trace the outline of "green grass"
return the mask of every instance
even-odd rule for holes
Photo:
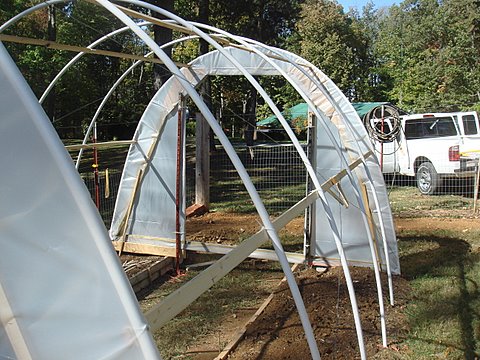
[[[249,195],[240,179],[236,182],[230,181],[219,181],[212,184],[212,198],[211,207],[214,211],[236,213],[255,213],[256,209]],[[281,186],[274,188],[262,189],[259,181],[256,185],[260,197],[264,203],[265,207],[270,214],[277,214],[288,209],[305,196],[305,185],[303,184]]]
[[[480,351],[480,303],[478,283],[480,276],[480,228],[472,231],[459,233],[456,231],[442,230],[422,231],[421,233],[405,231],[399,233],[399,246],[402,274],[408,280],[412,290],[408,304],[404,312],[407,316],[410,329],[401,341],[399,348],[407,349],[384,358],[405,359],[478,359]]]
[[[416,187],[410,186],[404,186],[402,187],[394,187],[390,189],[389,196],[392,212],[397,215],[402,215],[407,212],[409,217],[415,216],[416,211],[421,216],[425,216],[425,214],[420,212],[431,210],[462,210],[471,209],[473,206],[473,199],[461,195],[453,194],[447,194],[430,196],[421,194]]]

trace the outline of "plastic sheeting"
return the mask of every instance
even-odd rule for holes
[[[137,144],[131,146],[126,162],[123,178],[120,185],[114,216],[110,232],[112,239],[118,239],[121,235],[122,224],[130,201],[134,197],[134,210],[129,220],[128,241],[159,245],[162,239],[173,239],[174,225],[168,215],[175,204],[170,191],[175,188],[175,178],[166,173],[162,181],[150,167],[165,168],[170,166],[164,162],[173,160],[162,159],[156,155],[171,152],[169,139],[176,139],[176,128],[167,124],[177,118],[172,114],[178,105],[183,91],[178,81],[172,78],[158,91],[139,123],[135,137]],[[356,160],[369,151],[371,146],[367,133],[353,107],[330,79],[317,69],[309,65],[304,67],[323,88],[319,89],[318,84],[290,62],[306,64],[303,59],[283,50],[275,49],[272,59],[278,66],[292,77],[294,82],[305,91],[322,115],[322,119],[317,119],[317,144],[318,154],[315,166],[320,179],[326,180],[346,167],[345,161],[350,162]],[[332,201],[330,205],[335,212],[342,238],[348,249],[348,257],[367,264],[372,262],[366,237],[367,230],[359,214],[358,203],[347,209]],[[377,209],[373,201],[365,206],[371,208],[376,225],[383,221],[393,273],[400,273],[393,222],[383,178],[377,162],[369,158],[366,162],[374,183],[375,192],[381,208]],[[240,70],[218,51],[213,51],[194,60],[188,69],[180,70],[193,86],[197,86],[206,75],[241,75]],[[325,217],[319,205],[315,219],[315,238],[311,255],[318,257],[338,258],[331,232],[325,221]],[[279,75],[278,70],[255,53],[236,48],[224,48],[253,75]],[[346,178],[342,182],[342,187],[350,200],[355,199],[354,192],[360,192],[359,184],[365,184],[368,179],[364,170],[360,167],[355,170],[355,184]],[[147,170],[142,181],[140,194],[133,197],[132,194],[135,177],[143,167]],[[332,131],[345,159],[343,162],[334,149],[334,145],[328,137],[323,135],[326,127]],[[146,156],[150,148],[153,152],[152,160]],[[284,56],[288,61],[278,60],[278,54]],[[257,47],[260,51],[271,53],[263,47]],[[149,226],[135,226],[149,222]],[[142,210],[145,206],[149,211]]]
[[[44,112],[3,46],[0,44],[0,188],[0,350],[0,359],[156,359],[160,358],[132,290],[110,241],[104,225],[70,159]]]

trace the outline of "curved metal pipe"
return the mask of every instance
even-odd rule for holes
[[[366,354],[364,345],[362,328],[354,289],[342,243],[339,237],[337,228],[326,199],[325,195],[321,189],[319,180],[309,161],[290,127],[283,117],[284,124],[281,119],[280,121],[294,144],[298,152],[309,166],[312,170],[310,176],[319,190],[324,209],[329,215],[330,226],[335,229],[334,234],[334,238],[341,261],[345,276],[357,331],[357,336],[359,343],[359,347],[362,359],[366,358]],[[318,111],[316,107],[303,90],[302,88],[297,85],[289,75],[270,58],[256,48],[247,43],[242,37],[235,36],[219,29],[215,29],[215,31],[220,31],[220,33],[227,36],[245,46],[275,68],[295,89],[309,105],[314,111],[316,116],[324,121],[324,117]],[[339,155],[343,159],[346,164],[346,169],[350,170],[336,140],[330,132],[328,128],[322,123],[331,136],[331,140]],[[209,30],[213,30],[211,26],[194,23],[197,26]],[[371,233],[368,225],[368,221],[364,217],[364,224],[366,228],[367,234]],[[373,241],[369,245],[374,255]],[[353,187],[355,184],[352,177],[349,177]],[[380,300],[383,306],[383,299],[380,292]],[[358,203],[362,203],[362,199],[358,199]],[[373,261],[375,267],[376,262],[374,256]],[[375,270],[378,274],[378,269]]]
[[[263,224],[272,242],[288,282],[300,316],[311,352],[314,359],[320,359],[318,349],[303,301],[294,276],[290,268],[284,251],[280,241],[262,201],[257,192],[250,178],[234,149],[215,118],[192,85],[184,79],[181,73],[177,67],[172,61],[148,35],[143,31],[127,16],[115,6],[107,0],[95,0],[128,26],[147,44],[164,63],[180,83],[199,109],[224,147],[247,189],[252,200],[256,207]],[[152,6],[153,10],[184,24],[183,20],[168,12],[156,7]],[[208,38],[207,35],[190,25],[191,30],[202,38]],[[136,3],[144,7],[149,4],[133,1],[130,3]]]
[[[319,112],[314,104],[306,94],[292,79],[289,75],[264,54],[260,52],[253,47],[248,48],[254,52],[277,69],[289,82],[297,91],[307,103],[309,107],[321,121],[323,127],[333,144],[339,156],[347,166],[345,168],[350,181],[355,190],[355,194],[361,211],[363,223],[366,230],[373,263],[377,289],[381,325],[382,339],[383,346],[386,347],[387,343],[386,330],[385,315],[383,299],[383,293],[381,283],[380,270],[378,266],[378,260],[373,240],[373,237],[366,214],[366,208],[364,202],[360,196],[358,188],[355,188],[356,181],[354,181],[354,177],[343,154],[340,149],[336,140],[330,129],[325,124],[326,120],[322,113]],[[272,51],[272,48],[264,46],[258,42],[252,41],[256,45]],[[283,56],[285,61],[301,69],[301,67]],[[361,150],[359,152],[365,166],[365,160]],[[330,102],[336,107],[338,107],[336,103],[330,98]],[[326,89],[320,89],[325,96],[327,92]],[[277,56],[281,56],[280,53],[273,51]],[[382,229],[384,220],[380,219]],[[376,206],[378,206],[378,199],[376,199]],[[232,37],[239,41],[237,36]],[[346,118],[345,114],[342,113],[342,117]],[[367,172],[370,174],[367,166]],[[358,178],[358,186],[360,186]],[[346,121],[349,125],[350,123]]]
[[[78,60],[87,53],[80,52],[71,59],[60,71],[50,83],[43,93],[39,100],[39,103],[42,104],[45,99],[58,81],[70,67],[74,65]],[[115,30],[104,36],[98,39],[86,47],[89,49],[92,49],[103,42],[120,33],[130,30],[129,27],[125,27]],[[139,24],[139,26],[144,26],[150,24],[150,22],[144,22]]]
[[[382,236],[382,240],[384,251],[385,261],[387,273],[389,290],[390,304],[394,306],[393,282],[390,261],[388,251],[388,244],[386,238],[385,224],[384,223],[380,205],[377,192],[373,184],[374,183],[372,175],[369,168],[366,163],[366,159],[357,142],[354,142],[362,159],[364,168],[368,181],[366,184],[368,184],[372,192],[375,205],[378,210],[379,214],[380,228]],[[346,118],[346,116],[342,109],[339,107],[338,102],[334,100],[323,84],[314,77],[310,75],[307,71],[293,62],[290,62],[314,83],[322,92],[333,106],[335,110],[342,118]],[[346,124],[351,133],[356,133],[356,131],[353,127],[347,120]],[[265,47],[273,52],[279,54],[276,49],[268,46]],[[315,66],[304,59],[301,59],[306,62],[310,68],[315,68]],[[374,157],[373,159],[377,165],[379,165],[377,159]],[[258,43],[253,40],[249,40],[256,44]],[[345,97],[342,93],[341,96]]]
[[[126,70],[112,86],[103,99],[96,111],[85,133],[84,138],[82,142],[83,145],[87,143],[89,136],[100,113],[107,101],[116,89],[127,75],[143,62],[143,60],[138,60]],[[186,41],[190,39],[197,38],[197,36],[189,36],[177,39],[176,39],[161,46],[162,49],[173,45],[180,42]],[[76,163],[76,167],[78,170],[80,163],[84,148],[80,148],[77,158]],[[149,52],[149,53],[145,55],[147,57],[153,54],[153,52]]]

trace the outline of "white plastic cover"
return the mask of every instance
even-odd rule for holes
[[[41,107],[1,43],[0,46],[0,247],[0,359],[160,359],[159,355],[132,290],[110,241],[101,219],[71,160]]]
[[[129,220],[128,241],[158,244],[160,240],[174,238],[174,223],[171,218],[173,214],[174,200],[171,195],[175,187],[174,168],[174,158],[157,155],[171,153],[172,139],[176,139],[176,127],[165,125],[176,120],[174,113],[183,91],[178,81],[172,77],[157,93],[140,121],[135,137],[138,142],[130,148],[119,190],[115,212],[110,232],[112,239],[117,239],[121,234],[121,226],[131,199],[136,176],[142,167],[146,169],[140,193],[135,196],[134,210]],[[299,56],[276,48],[272,58],[309,96],[327,122],[327,126],[333,131],[348,163],[358,159],[370,149],[369,138],[355,110],[342,93],[329,78],[313,66],[304,67],[325,89],[320,89],[312,80],[290,62],[305,63]],[[359,215],[358,204],[353,203],[350,209],[339,207],[337,202],[331,202],[347,250],[348,258],[371,264],[371,256],[367,241],[365,225]],[[381,209],[377,209],[371,200],[370,205],[376,225],[382,220],[384,224],[392,273],[400,273],[394,226],[382,174],[376,161],[367,159],[367,165],[371,174]],[[213,51],[194,60],[188,69],[181,69],[184,75],[194,87],[207,75],[241,75],[240,70],[218,51]],[[340,159],[333,149],[333,143],[325,136],[321,136],[323,129],[318,120],[318,132],[320,136],[317,146],[320,152],[316,165],[319,178],[325,180],[347,166]],[[312,250],[312,256],[338,258],[338,254],[329,228],[325,223],[325,216],[322,212],[321,207],[317,207],[315,245]],[[237,48],[224,48],[253,75],[279,75],[277,70],[266,61],[254,53]],[[349,200],[355,199],[353,186],[359,191],[357,184],[352,185],[348,179],[343,179],[342,184]],[[360,166],[354,173],[360,183],[368,182],[365,172]],[[151,147],[153,151],[152,161],[145,157]],[[279,52],[288,61],[277,60]],[[262,46],[257,48],[262,51],[268,53]],[[148,168],[158,167],[156,171]]]

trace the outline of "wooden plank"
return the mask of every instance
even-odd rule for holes
[[[149,310],[145,315],[146,319],[150,324],[152,331],[157,330],[183,310],[201,295],[243,261],[263,243],[268,239],[266,231],[267,230],[263,229],[233,249],[214,264],[181,287],[169,295],[161,302]],[[318,198],[318,194],[315,190],[272,222],[275,229],[277,230],[282,228],[294,218],[303,212],[305,208]]]
[[[237,266],[265,241],[265,231],[261,231],[243,242],[211,266],[181,287],[166,297],[158,304],[145,313],[145,317],[149,323],[153,332],[157,330],[183,310],[224,276]]]
[[[146,319],[150,324],[152,331],[157,330],[183,310],[224,276],[236,267],[261,245],[268,238],[265,229],[263,229],[233,249],[214,264],[165,298],[161,302],[150,309],[145,315]],[[312,203],[317,199],[319,195],[317,191],[313,191],[303,199],[272,222],[275,230],[281,229],[294,218],[299,215]],[[362,163],[364,159],[358,159],[349,165],[352,169]],[[343,175],[339,178],[346,176],[346,172],[339,172]],[[331,183],[325,184],[328,188]]]
[[[235,247],[235,245],[228,245],[208,243],[198,242],[191,241],[186,244],[186,250],[194,252],[201,252],[219,254],[226,254],[232,251]],[[251,258],[266,260],[278,261],[278,257],[274,250],[260,248],[251,253],[248,257]],[[305,262],[305,257],[303,254],[299,253],[286,252],[285,254],[289,263],[296,263],[300,264]],[[268,240],[266,237],[266,241]]]
[[[129,279],[131,285],[134,291],[137,292],[150,285],[154,281],[162,276],[169,271],[173,270],[173,266],[174,262],[172,257],[166,257],[158,261],[148,268],[143,270]]]
[[[244,325],[237,333],[235,337],[226,347],[214,360],[223,360],[227,359],[230,354],[237,346],[244,337],[247,330],[249,326],[255,322],[256,320],[263,312],[273,299],[275,293],[271,293],[268,297],[257,310],[255,313]],[[282,283],[286,282],[286,277],[283,277],[279,283],[277,287],[280,287]],[[298,264],[295,264],[292,268],[292,272],[295,272],[298,267]]]
[[[163,64],[163,62],[157,58],[149,58],[139,55],[124,53],[85,47],[63,44],[47,40],[22,37],[12,35],[0,34],[0,41],[10,42],[30,45],[41,46],[57,50],[69,51],[73,52],[97,55],[100,55],[118,58],[128,59]],[[188,67],[188,65],[183,63],[175,62],[176,65],[180,67]]]
[[[123,242],[122,246],[122,241],[114,241],[112,242],[117,252],[123,246],[123,251],[126,252],[140,254],[146,254],[164,256],[171,257],[175,257],[175,247],[156,246],[158,245],[145,244],[129,242]]]
[[[120,247],[118,250],[118,254],[121,255],[126,241],[127,232],[128,226],[128,222],[133,206],[138,188],[144,173],[144,169],[142,167],[138,170],[137,174],[132,192],[126,212],[124,218],[122,219],[122,223],[123,227],[121,237],[120,243]]]
[[[373,218],[373,216],[370,208],[369,203],[368,195],[366,187],[364,183],[360,184],[362,198],[364,205],[368,223],[370,232],[372,238],[376,260],[379,269],[383,268],[382,267],[381,260],[379,253],[378,242],[376,228]]]
[[[95,148],[107,148],[115,146],[118,146],[129,145],[137,142],[133,140],[123,140],[121,141],[112,141],[104,142],[92,143],[82,144],[68,145],[64,147],[68,150],[90,149]]]

